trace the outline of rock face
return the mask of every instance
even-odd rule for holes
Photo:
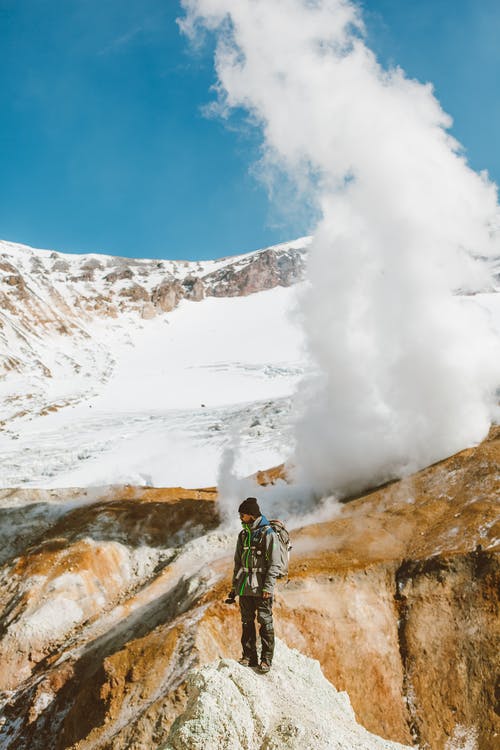
[[[443,556],[422,561],[410,561],[400,567],[397,573],[398,597],[400,619],[399,636],[404,675],[404,687],[413,736],[432,748],[441,746],[443,731],[453,737],[457,727],[474,727],[473,734],[480,748],[493,747],[498,740],[499,717],[500,713],[498,659],[500,644],[499,606],[500,568],[498,556],[478,551],[467,555]],[[440,721],[429,721],[430,715],[439,716]]]
[[[151,296],[151,301],[154,307],[158,308],[164,312],[169,312],[175,308],[184,295],[182,284],[175,279],[170,280],[165,280],[159,285],[153,289]]]
[[[241,259],[209,274],[203,279],[208,295],[217,297],[226,296],[242,296],[278,286],[290,286],[303,278],[305,273],[305,255],[294,248],[288,249],[271,249],[254,255],[250,258]]]
[[[0,528],[4,532],[0,573],[0,748],[7,750],[156,748],[166,744],[173,721],[187,710],[187,672],[208,663],[240,657],[238,608],[223,604],[230,582],[235,535],[218,528],[216,490],[146,489],[120,487],[64,491],[0,491]],[[497,750],[500,727],[500,708],[498,704],[500,497],[500,428],[493,428],[488,441],[406,479],[375,490],[331,510],[330,520],[295,529],[289,581],[279,586],[274,607],[277,633],[282,641],[320,663],[324,675],[335,688],[348,694],[357,722],[379,737],[429,750]],[[267,727],[247,724],[257,735],[273,729],[264,746],[272,748],[278,724],[292,736],[309,737],[315,722],[294,726],[295,709],[278,720],[279,709],[267,706]],[[272,680],[245,673],[250,697],[234,697],[241,709],[259,698],[254,685],[272,685],[271,694],[279,693]],[[212,665],[203,680],[224,676],[237,685],[241,667],[225,660],[219,670]],[[281,472],[261,472],[261,504],[272,513],[272,483]],[[322,728],[317,703],[305,707]],[[277,664],[280,670],[288,657],[279,652]],[[230,741],[235,727],[227,727]],[[328,687],[333,700],[340,696]]]
[[[337,519],[299,531],[294,540],[301,557],[296,576],[283,591],[282,625],[284,637],[309,655],[320,659],[327,677],[339,689],[347,689],[357,716],[367,728],[385,736],[418,743],[420,747],[442,750],[460,726],[477,733],[477,748],[494,750],[500,729],[497,654],[500,641],[499,603],[500,585],[500,518],[498,502],[500,495],[500,428],[493,428],[489,440],[403,480],[349,502]],[[359,663],[367,664],[369,691],[359,680]],[[317,639],[308,638],[312,627]]]
[[[347,694],[338,692],[323,676],[318,662],[307,658],[278,641],[272,670],[268,675],[262,676],[232,660],[225,659],[191,673],[187,679],[188,704],[185,712],[175,721],[163,750],[258,750],[262,748],[282,750],[395,750],[406,746],[381,739],[368,732],[357,723]]]

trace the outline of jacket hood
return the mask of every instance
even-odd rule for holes
[[[260,528],[270,525],[268,519],[262,513],[261,516],[251,523],[253,524],[242,524],[244,529],[249,529],[253,532]]]
[[[260,528],[270,525],[268,519],[262,514],[256,519],[250,524],[248,526],[252,532]]]

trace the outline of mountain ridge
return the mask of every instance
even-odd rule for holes
[[[310,238],[305,237],[296,241],[213,261],[167,261],[133,259],[93,254],[72,255],[48,250],[39,250],[9,242],[0,242],[0,375],[3,381],[0,385],[0,432],[25,417],[44,416],[67,407],[88,401],[109,381],[116,367],[113,345],[117,340],[130,338],[127,333],[154,319],[163,319],[184,301],[197,302],[207,298],[244,297],[264,290],[291,286],[304,277],[305,258]]]

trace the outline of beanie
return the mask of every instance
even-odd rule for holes
[[[241,503],[238,509],[238,513],[244,513],[252,516],[255,518],[259,517],[261,514],[257,499],[253,497],[248,497]]]

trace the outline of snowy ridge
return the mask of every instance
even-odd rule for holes
[[[52,286],[66,303],[74,302],[75,296],[84,298],[91,293],[94,298],[109,295],[110,286],[118,282],[116,289],[121,292],[129,286],[132,278],[150,292],[165,279],[181,281],[194,277],[205,279],[230,266],[241,268],[262,255],[271,252],[281,255],[291,252],[303,253],[310,244],[312,237],[303,237],[293,241],[239,255],[229,256],[214,260],[200,261],[146,259],[137,259],[93,253],[85,254],[73,254],[34,248],[24,245],[0,240],[0,282],[14,284],[15,275],[20,275],[25,282],[33,283],[43,299],[47,302],[47,292],[41,291]]]
[[[30,391],[34,390],[39,401],[48,379],[80,381],[73,395],[56,393],[39,408],[60,408],[58,398],[85,399],[93,389],[87,379],[106,382],[115,362],[109,354],[107,336],[103,342],[95,333],[95,323],[107,319],[118,320],[120,329],[127,330],[130,324],[129,316],[149,319],[173,310],[182,299],[199,301],[205,297],[240,296],[279,286],[289,286],[303,277],[306,248],[311,238],[303,238],[297,241],[235,257],[203,262],[138,260],[101,255],[71,255],[0,241],[0,372],[8,381],[12,375],[28,375],[29,380],[0,393],[5,406],[0,413],[0,421],[37,409],[36,403],[30,403]]]

